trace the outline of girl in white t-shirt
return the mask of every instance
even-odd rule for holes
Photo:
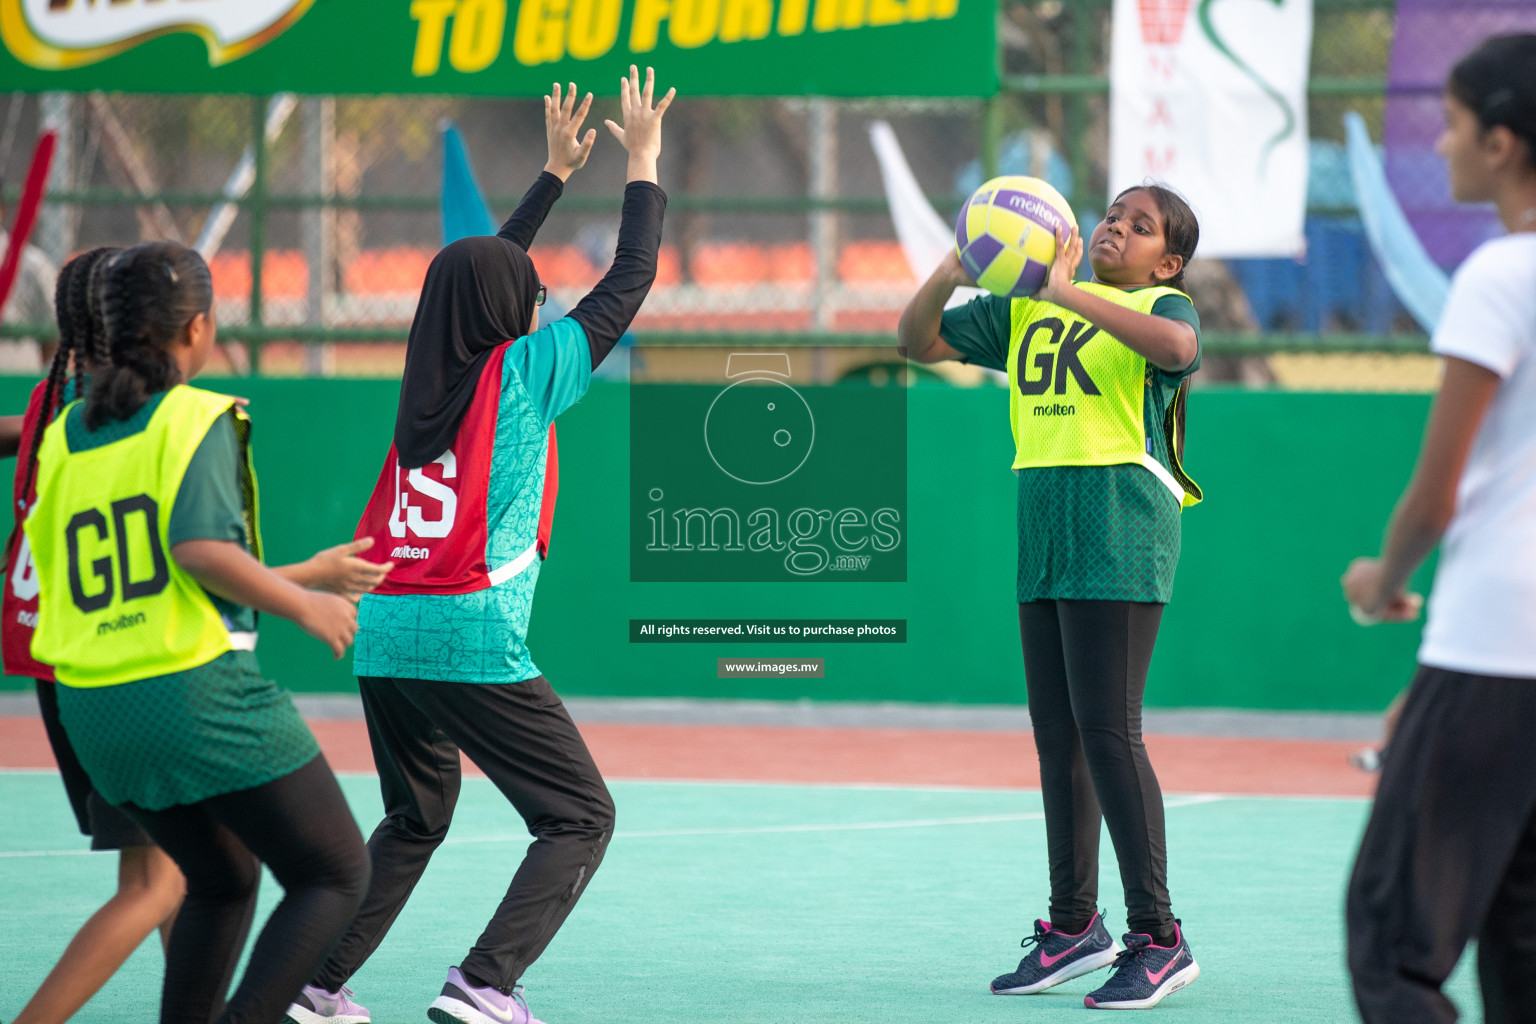
[[[1438,143],[1457,202],[1493,202],[1509,234],[1482,244],[1457,271],[1431,349],[1444,358],[1444,375],[1414,475],[1392,518],[1380,558],[1352,562],[1343,580],[1345,597],[1365,620],[1410,621],[1422,603],[1405,589],[1410,576],[1439,543],[1441,552],[1415,677],[1403,707],[1347,894],[1349,961],[1358,1006],[1365,1023],[1452,1022],[1457,1012],[1440,988],[1471,939],[1478,939],[1478,972],[1488,1024],[1536,1020],[1536,769],[1530,758],[1536,739],[1536,33],[1492,38],[1454,66],[1445,93],[1446,128]]]

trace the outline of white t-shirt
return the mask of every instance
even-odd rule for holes
[[[1435,353],[1472,362],[1503,378],[1474,442],[1458,488],[1456,513],[1444,537],[1419,658],[1421,664],[1476,674],[1536,678],[1536,233],[1522,232],[1490,240],[1475,250],[1454,275],[1447,303],[1430,345]]]

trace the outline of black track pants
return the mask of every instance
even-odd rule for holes
[[[1172,933],[1174,919],[1167,889],[1166,844],[1162,795],[1141,737],[1141,708],[1146,679],[1164,605],[1117,601],[1047,600],[1020,604],[1020,628],[1031,718],[1039,758],[1049,854],[1052,924],[1075,933],[1088,923],[1097,908],[1100,823],[1106,821],[1119,863],[1130,930],[1155,936]]]
[[[1366,1024],[1449,1024],[1458,1014],[1441,989],[1470,939],[1478,940],[1478,967],[1486,1024],[1536,1023],[1536,770],[1532,769],[1531,749],[1536,730],[1536,679],[1490,677],[1421,666],[1415,678],[1385,760],[1376,798],[1351,879],[1347,899],[1349,965],[1360,1012]]]
[[[175,861],[188,881],[186,896],[174,924],[167,954],[161,1016],[162,1024],[276,1024],[356,913],[368,883],[368,861],[360,832],[328,764],[319,755],[298,770],[262,786],[152,812],[126,804],[123,808]],[[237,990],[224,1002],[255,913],[261,865],[267,865],[285,892],[260,934]]]
[[[368,842],[373,871],[370,889],[357,918],[314,981],[334,992],[375,952],[449,829],[460,786],[461,749],[513,804],[534,837],[500,905],[461,967],[471,980],[509,990],[551,941],[600,863],[613,830],[615,806],[575,724],[543,676],[513,684],[482,684],[366,677],[359,681],[386,814]]]

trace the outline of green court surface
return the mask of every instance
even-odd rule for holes
[[[533,1013],[551,1024],[639,1022],[929,1022],[933,1024],[1096,1019],[1081,1001],[1103,973],[1030,997],[994,997],[986,989],[992,976],[1013,968],[1031,918],[1045,913],[1046,871],[1039,795],[1035,792],[682,783],[617,782],[619,826],[608,856],[565,928],[524,979]],[[1367,804],[1358,800],[1173,797],[1168,800],[1170,888],[1204,975],[1153,1011],[1157,1019],[1228,1024],[1353,1021],[1343,960],[1342,891]],[[350,983],[379,1024],[422,1021],[448,966],[459,961],[495,905],[527,841],[518,818],[486,781],[466,779],[455,826],[382,948]],[[0,834],[0,1020],[14,1015],[82,921],[112,892],[116,857],[81,851],[57,776],[45,773],[0,773],[5,822]],[[154,1020],[161,962],[156,945],[148,942],[76,1020],[85,1024]],[[379,808],[374,779],[355,775],[342,783],[367,832]],[[1120,892],[1106,836],[1102,895],[1113,931],[1124,927]],[[1468,1020],[1480,1019],[1466,963],[1451,987]],[[267,879],[261,921],[277,890]]]

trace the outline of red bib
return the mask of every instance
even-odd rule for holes
[[[361,556],[375,562],[393,561],[396,566],[375,594],[464,594],[487,588],[518,575],[535,557],[546,558],[558,485],[558,462],[554,429],[551,424],[536,544],[504,565],[488,566],[486,559],[489,527],[485,516],[499,410],[504,357],[510,343],[499,348],[488,360],[452,446],[431,464],[411,470],[401,467],[393,444],[354,537],[372,537],[375,545]]]
[[[13,485],[15,524],[6,544],[5,573],[0,601],[0,654],[5,674],[47,680],[54,680],[53,668],[34,659],[31,653],[31,643],[37,622],[39,583],[29,544],[21,525],[36,498],[36,477],[25,494],[28,460],[37,432],[45,428],[54,411],[41,408],[47,381],[43,380],[33,389],[24,416]]]

